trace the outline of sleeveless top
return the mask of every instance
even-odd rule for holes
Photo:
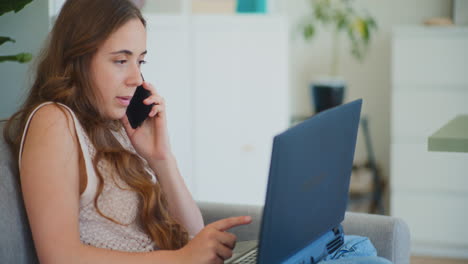
[[[86,188],[80,197],[79,223],[80,239],[82,243],[96,247],[129,252],[148,252],[158,249],[150,236],[145,233],[138,222],[138,210],[139,198],[136,192],[132,191],[128,185],[122,180],[107,162],[99,162],[98,167],[104,179],[102,194],[99,195],[97,203],[99,208],[103,214],[118,222],[118,224],[100,215],[94,205],[94,199],[97,194],[97,188],[99,180],[94,169],[92,161],[96,151],[76,116],[70,108],[63,104],[57,103],[71,114],[74,124],[76,133],[83,156],[86,170],[87,180]],[[136,152],[131,143],[124,129],[118,132],[112,130],[112,133],[124,148],[136,154]],[[19,155],[19,164],[21,164],[21,159],[24,141],[31,119],[36,112],[43,106],[54,103],[52,102],[47,102],[40,105],[30,114],[23,132]],[[153,183],[156,183],[156,177],[144,159],[142,158],[145,163],[145,169],[151,174]]]

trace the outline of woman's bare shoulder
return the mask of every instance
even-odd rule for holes
[[[77,152],[77,143],[76,134],[72,114],[62,106],[55,104],[49,104],[39,108],[31,118],[30,124],[27,130],[23,148],[22,157],[28,152],[40,152],[47,153],[47,155],[69,155],[73,152]]]
[[[54,103],[52,103],[40,107],[32,117],[29,130],[32,128],[40,129],[57,129],[61,130],[65,128],[69,131],[71,135],[75,135],[73,118],[70,112],[64,107]]]

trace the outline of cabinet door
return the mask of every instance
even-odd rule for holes
[[[410,227],[412,242],[412,252],[418,255],[461,257],[466,258],[468,246],[465,224],[468,214],[466,209],[468,201],[468,179],[466,173],[468,166],[466,153],[429,152],[427,145],[428,137],[453,118],[460,114],[468,113],[468,77],[466,73],[468,54],[466,47],[468,43],[468,31],[463,28],[447,28],[407,27],[396,30],[392,48],[392,86],[391,177],[391,214],[404,219]]]
[[[415,89],[407,85],[403,85],[394,90],[392,94],[392,113],[391,117],[392,123],[392,142],[405,143],[423,143],[427,144],[428,137],[434,133],[441,127],[456,116],[462,114],[468,114],[468,83],[466,89],[459,89],[448,86],[438,89],[434,88],[425,90]]]
[[[391,186],[392,190],[404,190],[418,192],[426,192],[431,193],[440,192],[454,195],[463,194],[468,194],[468,179],[467,175],[468,169],[468,158],[466,153],[443,152],[436,152],[428,151],[427,141],[422,143],[391,143],[391,158],[392,162],[391,166],[392,176]]]
[[[467,208],[468,198],[464,193],[456,192],[421,192],[410,190],[397,190],[392,193],[392,215],[399,217],[404,219],[408,225],[411,232],[411,250],[416,255],[422,255],[443,256],[455,258],[468,258],[468,240],[467,242],[468,231],[466,227],[466,220],[468,216]]]
[[[193,21],[194,78],[195,154],[194,158],[196,199],[207,201],[250,204],[263,204],[266,190],[273,136],[288,127],[288,95],[287,91],[288,77],[287,43],[288,37],[285,19],[277,17],[226,17],[195,17]]]
[[[465,27],[442,28],[434,27],[403,27],[396,29],[392,45],[392,81],[394,86],[398,89],[407,86],[418,89],[425,90],[433,88],[440,90],[451,88],[466,89],[468,82],[468,76],[465,71],[468,66],[468,53],[466,48],[468,45],[468,29]]]
[[[189,50],[189,44],[188,19],[180,16],[159,16],[144,14],[147,21],[147,48],[148,52],[146,58],[147,64],[142,66],[142,72],[146,80],[154,85],[159,93],[165,98],[166,102],[169,134],[173,151],[177,159],[180,171],[184,177],[189,188],[193,190],[192,145],[192,98],[190,85]]]

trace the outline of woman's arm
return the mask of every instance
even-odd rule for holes
[[[150,160],[149,165],[155,172],[163,190],[167,197],[169,206],[170,213],[185,227],[191,236],[196,235],[204,226],[203,219],[200,211],[186,185],[184,180],[179,171],[175,157],[171,154],[166,160]]]
[[[70,263],[92,263],[96,264],[103,263],[177,263],[178,257],[175,251],[159,251],[148,253],[130,253],[107,250],[84,245],[80,242],[79,225],[79,153],[81,150],[76,135],[72,118],[67,111],[65,115],[57,105],[47,105],[38,110],[32,120],[26,137],[20,170],[21,185],[26,209],[32,233],[35,246],[41,264]]]
[[[154,86],[149,83],[144,82],[142,86],[152,94],[142,102],[147,105],[154,104],[146,120],[140,127],[133,129],[130,125],[127,117],[125,115],[121,120],[128,136],[137,152],[145,159],[156,174],[159,182],[168,199],[169,209],[170,213],[174,217],[186,228],[190,235],[195,236],[204,226],[200,210],[194,201],[178,169],[177,163],[172,151],[169,140],[166,116],[166,106],[164,98],[159,95]]]

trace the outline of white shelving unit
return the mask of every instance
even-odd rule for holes
[[[406,220],[410,227],[412,239],[412,250],[414,254],[468,258],[468,230],[466,226],[468,215],[468,155],[461,153],[428,152],[427,141],[429,136],[444,124],[459,114],[468,113],[468,37],[468,28],[432,28],[416,27],[400,27],[394,31],[392,45],[392,99],[391,122],[391,214]]]
[[[192,4],[194,0],[146,0],[146,5],[144,9],[145,12],[149,12],[161,14],[182,15],[191,15],[192,11]],[[269,14],[278,14],[281,7],[282,1],[278,0],[266,0],[267,12]],[[215,2],[228,1],[233,1],[235,5],[237,0],[195,0],[198,1],[214,2],[214,4],[218,4]],[[55,0],[58,1],[64,1],[62,0]]]

